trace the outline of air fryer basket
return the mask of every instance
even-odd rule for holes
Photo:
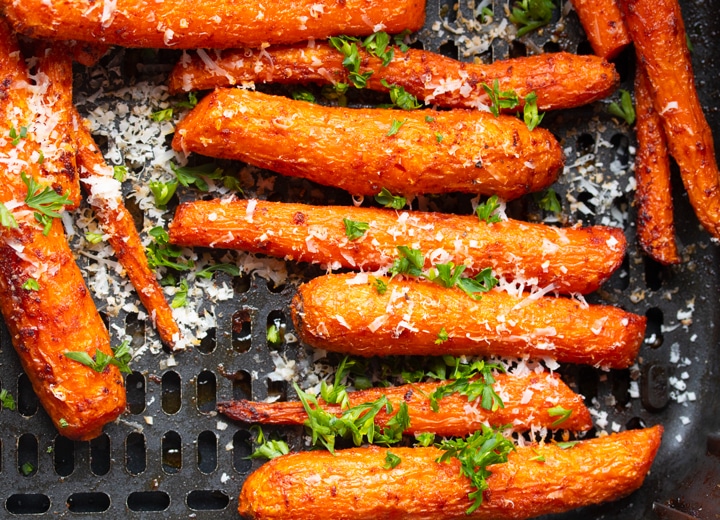
[[[279,348],[267,345],[266,327],[279,319],[292,334],[288,305],[299,281],[321,274],[318,267],[287,265],[292,280],[278,287],[260,276],[216,274],[216,283],[234,288],[233,299],[200,301],[199,311],[208,311],[217,321],[198,346],[172,356],[153,347],[132,361],[133,373],[127,376],[128,411],[92,442],[73,442],[58,436],[29,386],[4,328],[0,321],[0,384],[17,398],[17,411],[0,410],[0,495],[4,517],[161,518],[237,518],[237,495],[245,477],[261,463],[247,459],[252,447],[249,425],[234,423],[214,413],[216,401],[236,398],[294,397],[288,383],[270,381],[266,375],[274,371],[273,352],[288,360],[312,360],[311,350],[286,340]],[[641,490],[622,500],[561,515],[552,519],[719,518],[720,514],[720,392],[718,248],[698,224],[677,175],[674,179],[677,234],[684,261],[679,267],[665,268],[646,258],[635,245],[632,169],[635,138],[631,128],[607,115],[605,102],[548,115],[543,123],[558,136],[566,152],[566,171],[555,187],[563,204],[564,223],[622,225],[630,244],[624,265],[591,299],[648,316],[648,333],[635,368],[605,372],[586,367],[563,366],[562,376],[581,393],[595,412],[596,429],[607,431],[663,424],[666,434],[652,470]],[[565,2],[549,27],[517,42],[482,37],[489,29],[499,27],[504,15],[481,27],[475,13],[479,1],[428,0],[426,26],[416,36],[422,47],[464,60],[490,60],[539,52],[591,52],[575,15]],[[102,61],[103,70],[77,68],[76,86],[82,112],[92,111],[110,91],[148,81],[162,83],[178,53],[116,49]],[[697,88],[716,138],[720,140],[720,62],[713,43],[720,29],[720,1],[686,1],[681,3],[693,51]],[[246,195],[288,201],[351,203],[348,195],[303,181],[278,178],[269,192],[262,186],[246,186]],[[156,334],[131,305],[111,314],[106,301],[97,300],[116,343],[129,334],[135,348],[158,345]],[[509,206],[512,216],[531,220],[542,217],[530,196]],[[616,61],[625,89],[632,88],[633,56],[629,50]],[[468,197],[448,196],[432,201],[444,210],[470,211]],[[296,450],[305,446],[300,428],[267,429],[285,437]],[[203,196],[193,190],[180,190],[181,201]],[[78,263],[86,269],[96,260],[79,254]],[[505,1],[492,1],[493,12],[504,13]],[[122,278],[111,272],[111,278],[122,285]]]

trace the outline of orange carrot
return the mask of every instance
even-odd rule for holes
[[[179,206],[169,229],[171,243],[179,245],[239,249],[297,261],[321,263],[334,268],[373,270],[389,267],[399,255],[396,247],[403,245],[419,249],[425,254],[426,267],[449,261],[467,266],[467,274],[475,275],[490,266],[496,275],[526,283],[536,282],[540,287],[565,293],[587,293],[596,290],[622,262],[627,243],[621,230],[602,226],[579,228],[560,228],[511,220],[489,224],[474,217],[424,212],[401,212],[371,208],[309,205],[258,201],[216,201],[188,202]],[[361,239],[349,241],[343,218],[369,224],[369,229]]]
[[[432,52],[414,49],[403,52],[395,47],[393,60],[385,67],[381,59],[360,49],[360,74],[371,72],[366,88],[382,91],[388,90],[384,83],[401,86],[409,93],[431,105],[456,108],[476,108],[491,104],[482,83],[492,87],[496,78],[501,91],[513,91],[523,98],[532,92],[536,92],[538,108],[543,111],[581,106],[605,97],[615,89],[619,81],[619,77],[613,65],[595,56],[580,56],[562,52],[529,56],[483,64],[461,62]],[[194,51],[183,57],[171,73],[168,84],[171,92],[210,89],[226,86],[239,85],[249,82],[262,83],[269,82],[291,84],[307,83],[330,84],[340,82],[349,83],[348,71],[342,64],[344,56],[325,42],[311,45],[278,46],[260,50],[240,49],[217,51]]]
[[[276,458],[263,465],[246,479],[239,497],[239,512],[244,518],[269,520],[289,518],[307,520],[326,517],[329,510],[336,520],[419,519],[447,520],[465,518],[472,520],[511,520],[525,519],[619,499],[641,487],[659,447],[663,430],[662,425],[645,429],[628,431],[578,443],[566,450],[555,444],[520,447],[509,453],[507,462],[489,466],[488,489],[484,491],[482,505],[471,514],[465,514],[472,502],[467,495],[474,490],[469,479],[461,473],[461,463],[454,457],[443,463],[435,462],[445,452],[437,448],[357,448],[330,452],[318,451],[294,453]],[[401,463],[391,469],[385,469],[388,451],[399,458]]]
[[[626,368],[634,362],[644,337],[646,318],[609,306],[592,305],[585,308],[578,302],[566,298],[518,296],[495,290],[483,294],[479,302],[456,288],[450,289],[431,282],[370,277],[366,275],[329,275],[316,278],[300,286],[292,304],[292,318],[300,339],[309,345],[331,351],[360,356],[415,355],[496,355],[510,357],[551,357],[561,362],[578,363],[615,368]],[[375,286],[377,279],[385,282],[387,289],[382,295]],[[443,329],[446,337],[438,337]]]
[[[410,423],[405,433],[410,434],[428,432],[441,436],[465,436],[481,428],[482,424],[489,424],[495,428],[510,425],[516,431],[528,430],[531,426],[585,431],[592,427],[591,417],[580,396],[572,392],[558,376],[545,373],[533,374],[523,376],[495,375],[496,382],[493,386],[505,405],[492,412],[481,407],[478,400],[469,403],[466,396],[454,393],[438,400],[438,412],[431,411],[429,396],[439,387],[452,382],[416,383],[394,387],[376,388],[348,393],[350,407],[375,401],[385,395],[395,411],[402,402],[407,404]],[[301,425],[308,417],[300,401],[267,403],[239,400],[218,403],[218,411],[235,420],[252,423],[288,425]],[[570,411],[568,419],[559,421],[557,416],[549,415],[548,410],[558,406]],[[383,407],[374,420],[378,426],[385,427],[391,416]],[[339,405],[329,405],[318,399],[322,409],[339,416],[342,412]]]
[[[102,5],[83,0],[68,2],[40,0],[29,0],[21,3],[10,0],[1,0],[0,5],[5,15],[17,31],[36,38],[59,40],[74,40],[130,47],[219,48],[235,47],[239,45],[255,46],[302,41],[312,38],[321,39],[340,34],[360,36],[382,30],[392,33],[400,33],[405,30],[416,31],[423,27],[426,3],[422,0],[367,1],[359,0],[330,1],[326,0],[298,0],[291,2],[262,2],[255,0],[217,0],[211,3],[201,3],[190,0],[168,0],[161,2],[146,0],[118,0]]]
[[[462,110],[439,112],[426,110],[398,111],[377,108],[365,109],[330,107],[239,89],[220,89],[204,98],[177,126],[172,145],[174,149],[215,157],[236,159],[287,175],[305,178],[321,184],[339,187],[355,195],[375,195],[385,188],[396,194],[446,193],[456,191],[494,195],[508,199],[545,188],[554,182],[563,164],[562,149],[549,131],[539,128],[531,132],[521,120],[510,116],[495,117],[491,113]]]
[[[675,228],[673,218],[673,204],[671,190],[670,169],[667,142],[660,117],[652,106],[652,100],[644,68],[638,62],[635,79],[635,93],[637,118],[636,127],[638,146],[635,162],[637,221],[638,240],[644,251],[655,260],[666,265],[679,263],[680,259],[675,241]]]
[[[628,29],[635,44],[638,59],[646,71],[655,109],[661,117],[671,155],[675,158],[691,203],[700,222],[714,238],[720,238],[720,173],[717,166],[712,133],[703,113],[695,88],[691,60],[687,44],[683,20],[677,0],[624,0],[620,5]]]
[[[575,10],[585,31],[587,37],[596,55],[609,60],[614,58],[631,43],[631,39],[623,21],[621,13],[615,0],[571,0]]]

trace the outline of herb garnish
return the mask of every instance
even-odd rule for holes
[[[154,197],[156,206],[160,209],[165,209],[170,200],[175,193],[178,185],[177,181],[164,182],[160,181],[149,181],[149,187]]]
[[[378,203],[382,205],[387,208],[390,208],[398,210],[402,209],[407,203],[407,198],[399,196],[395,196],[386,188],[382,188],[379,194],[375,195],[374,199]]]
[[[493,412],[500,408],[505,408],[502,400],[494,390],[492,385],[496,382],[492,372],[496,370],[502,372],[506,371],[501,365],[477,361],[471,364],[461,364],[457,358],[455,368],[448,378],[454,381],[438,387],[430,396],[430,408],[436,413],[439,409],[438,401],[447,396],[456,393],[467,396],[469,403],[480,398],[482,408]]]
[[[414,110],[419,108],[423,105],[418,101],[417,97],[409,93],[401,86],[394,84],[389,84],[385,79],[381,79],[381,84],[389,89],[390,98],[393,105],[404,110]]]
[[[10,394],[8,390],[4,389],[0,389],[0,408],[5,408],[11,410],[15,410],[16,404],[14,397]]]
[[[28,278],[23,284],[22,287],[23,289],[33,291],[39,291],[40,288],[37,280],[32,278]]]
[[[308,90],[301,87],[294,90],[291,94],[293,99],[296,100],[303,101],[311,103],[315,103],[316,101],[314,94]]]
[[[515,445],[500,432],[483,425],[481,429],[465,439],[445,440],[435,446],[446,451],[436,460],[443,463],[451,458],[457,458],[461,464],[461,473],[470,479],[475,491],[468,494],[468,498],[475,503],[465,512],[470,515],[482,504],[484,491],[488,488],[487,479],[491,474],[487,467],[494,464],[507,462],[508,453],[515,450]]]
[[[256,432],[255,442],[260,446],[247,458],[251,459],[260,458],[272,459],[289,453],[290,451],[288,444],[284,441],[280,440],[272,440],[266,437],[261,427],[256,424],[249,429]]]
[[[160,122],[172,120],[173,116],[173,108],[168,108],[166,109],[162,109],[158,111],[152,113],[150,116],[151,119],[156,122]]]
[[[113,167],[113,178],[119,182],[123,182],[125,180],[128,170],[126,166],[122,165],[116,165],[114,166]]]
[[[171,308],[178,308],[183,307],[187,305],[187,298],[189,287],[186,279],[183,279],[180,284],[180,288],[178,288],[175,294],[171,303]]]
[[[385,464],[383,465],[383,469],[392,469],[398,466],[401,462],[401,458],[387,450],[385,460]]]
[[[19,132],[15,128],[14,126],[11,126],[9,133],[9,135],[12,140],[11,142],[12,146],[17,146],[20,142],[21,139],[27,138],[28,128],[24,126],[21,126]]]
[[[560,202],[554,189],[549,188],[543,192],[533,194],[534,200],[542,210],[558,214],[562,212],[562,207]]]
[[[329,39],[330,45],[343,54],[344,58],[342,64],[348,71],[348,77],[351,83],[357,88],[363,88],[367,85],[367,81],[374,72],[371,71],[360,73],[360,59],[358,47],[359,39],[355,37],[347,36],[336,36]]]
[[[513,109],[520,105],[520,99],[515,91],[500,91],[499,87],[499,83],[497,79],[494,79],[492,87],[483,82],[482,86],[490,99],[491,104],[489,108],[491,112],[495,117],[499,117],[500,111],[502,109]]]
[[[194,263],[192,259],[182,262],[172,260],[181,258],[182,251],[179,247],[169,244],[169,235],[162,227],[156,226],[148,231],[149,235],[155,240],[146,248],[149,266],[154,269],[158,267],[163,266],[182,271],[188,270],[194,268]]]
[[[220,271],[228,274],[232,276],[240,276],[240,268],[233,264],[224,263],[207,266],[200,270],[195,273],[197,277],[208,279],[212,278],[214,272]]]
[[[320,394],[323,400],[329,404],[339,404],[343,410],[349,408],[349,397],[345,386],[342,382],[356,362],[345,356],[339,365],[334,376],[334,383],[328,385],[324,379],[321,383],[321,387]]]
[[[526,95],[524,101],[525,103],[523,109],[524,122],[530,131],[534,130],[540,123],[544,117],[544,113],[539,115],[537,104],[537,94],[533,91]]]
[[[509,17],[510,21],[519,27],[517,33],[517,37],[521,37],[530,32],[548,24],[551,20],[553,12],[556,6],[552,0],[523,0],[516,1]]]
[[[343,223],[345,227],[345,233],[347,237],[351,242],[360,238],[366,233],[369,228],[369,224],[364,222],[354,221],[347,218],[343,218]]]
[[[86,232],[84,235],[85,240],[89,243],[94,245],[99,243],[103,241],[103,235],[102,233],[92,232]]]
[[[636,113],[633,104],[631,94],[626,90],[620,88],[620,104],[613,102],[608,106],[608,112],[612,115],[626,121],[628,125],[632,125],[635,121],[636,117]]]
[[[112,349],[113,355],[107,355],[96,348],[95,357],[91,357],[87,352],[78,351],[70,351],[63,353],[66,357],[87,366],[93,370],[100,373],[104,371],[108,365],[114,365],[118,367],[122,373],[132,373],[129,364],[132,358],[131,350],[129,346],[130,342],[126,340],[116,349]]]
[[[500,206],[497,195],[493,195],[487,199],[487,201],[478,205],[476,209],[476,214],[479,220],[489,223],[496,223],[502,220],[498,214]]]
[[[278,325],[272,324],[267,328],[266,335],[267,343],[273,346],[278,346],[282,344],[282,339],[280,335],[280,331]]]
[[[225,186],[230,188],[225,179],[232,178],[223,175],[224,170],[218,167],[214,162],[210,162],[195,167],[185,166],[180,166],[170,162],[170,166],[178,181],[183,187],[189,187],[193,185],[203,192],[209,192],[209,186],[206,179],[215,180],[222,180]]]
[[[423,432],[421,433],[416,433],[415,436],[417,442],[419,446],[423,447],[427,447],[433,444],[435,439],[435,433]]]
[[[397,134],[402,126],[409,120],[406,118],[401,121],[396,119],[393,119],[392,121],[390,130],[385,135],[389,137]]]
[[[20,469],[23,475],[25,476],[29,476],[35,470],[34,466],[30,463],[28,462],[24,462],[26,463],[23,463]]]
[[[448,341],[449,337],[445,327],[442,327],[437,336],[437,338],[434,343],[439,345],[447,341]]]
[[[61,196],[48,186],[42,186],[36,182],[32,177],[28,177],[24,171],[21,174],[21,178],[27,189],[27,194],[25,198],[25,202],[28,206],[36,211],[34,214],[36,220],[43,225],[43,233],[46,237],[49,233],[52,225],[53,219],[62,217],[58,211],[64,206],[71,204],[68,194]]]
[[[560,417],[550,425],[553,429],[569,419],[572,413],[572,409],[566,409],[559,405],[548,409],[548,415],[551,417]]]

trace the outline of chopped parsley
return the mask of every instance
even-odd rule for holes
[[[560,425],[569,419],[572,413],[572,409],[566,409],[559,405],[552,408],[548,409],[548,415],[551,417],[560,417],[550,425],[554,428]]]
[[[200,270],[195,273],[197,277],[208,279],[212,278],[213,274],[218,271],[224,272],[232,276],[240,276],[240,268],[233,264],[224,263],[207,266]]]
[[[520,105],[520,99],[516,92],[512,91],[500,91],[498,79],[494,79],[492,88],[485,83],[481,84],[491,101],[490,110],[495,117],[499,117],[500,111],[503,109],[513,109]]]
[[[343,218],[343,223],[345,227],[345,233],[347,237],[350,241],[356,240],[362,237],[366,233],[369,228],[369,224],[364,222],[354,221],[350,219]]]
[[[27,194],[25,198],[25,203],[31,208],[36,210],[34,214],[36,220],[43,225],[43,233],[46,237],[49,234],[53,220],[61,216],[59,212],[65,205],[71,204],[68,194],[61,196],[48,186],[42,186],[36,182],[32,177],[28,177],[24,171],[21,174],[21,178],[27,189]]]
[[[69,425],[66,419],[64,418],[60,418],[58,422],[61,428],[67,428]]]
[[[449,337],[445,327],[442,327],[437,336],[437,338],[434,343],[438,345],[439,345],[447,341],[448,341]]]
[[[334,382],[328,385],[324,379],[321,383],[320,395],[327,404],[339,404],[343,410],[349,408],[349,397],[345,386],[342,382],[356,362],[346,356],[339,365],[334,376]]]
[[[171,308],[176,308],[185,307],[187,304],[187,298],[189,287],[186,279],[183,279],[180,284],[180,288],[178,288],[175,294],[171,303]]]
[[[348,36],[336,36],[329,39],[330,45],[340,52],[344,57],[342,64],[348,71],[348,77],[351,83],[357,88],[362,88],[366,87],[368,78],[374,73],[371,71],[360,73],[360,58],[358,44],[361,41],[357,38]]]
[[[92,232],[86,232],[84,235],[85,240],[89,243],[94,245],[99,243],[103,241],[103,235],[102,233]]]
[[[197,166],[192,167],[188,166],[180,166],[170,162],[170,166],[178,181],[182,186],[187,187],[194,186],[202,192],[209,192],[209,186],[207,180],[222,180],[224,184],[227,176],[223,176],[224,170],[218,167],[214,162],[210,162]]]
[[[381,295],[386,293],[388,287],[387,282],[379,278],[375,278],[373,281],[373,285],[377,292]]]
[[[175,193],[178,185],[178,181],[163,182],[161,181],[149,181],[149,187],[154,197],[156,206],[160,209],[165,209],[167,205]]]
[[[488,489],[487,478],[492,474],[487,468],[494,464],[507,462],[509,453],[515,449],[514,443],[503,436],[501,432],[482,425],[482,430],[476,432],[465,439],[444,440],[435,446],[446,452],[436,460],[443,463],[451,458],[457,458],[461,464],[461,473],[470,479],[475,491],[469,493],[468,497],[473,503],[465,513],[470,514],[482,505],[484,491]]]
[[[197,105],[198,101],[196,93],[192,92],[188,92],[188,101],[179,101],[174,105],[178,108],[183,108],[192,109]]]
[[[280,335],[280,331],[278,325],[272,324],[267,328],[266,335],[267,343],[274,346],[278,346],[282,344],[282,339]]]
[[[608,112],[614,116],[624,120],[628,125],[632,125],[635,121],[636,115],[631,95],[627,90],[620,89],[620,103],[612,102],[608,107]]]
[[[478,204],[476,210],[476,214],[479,220],[488,223],[496,223],[501,221],[498,211],[500,208],[497,195],[493,195],[487,199],[484,203]]]
[[[426,447],[430,446],[434,443],[435,437],[435,433],[423,432],[421,433],[416,433],[415,436],[418,445],[422,447]]]
[[[127,167],[123,165],[117,165],[113,166],[113,178],[119,182],[123,182],[125,179],[127,175],[128,171]]]
[[[17,222],[12,214],[3,203],[0,202],[0,225],[4,226],[4,227],[16,229],[18,226]]]
[[[386,188],[382,188],[379,194],[375,195],[374,199],[378,203],[384,206],[384,207],[399,210],[406,206],[408,200],[404,197],[399,196],[395,196]]]
[[[250,427],[250,431],[255,431],[256,433],[255,443],[259,444],[259,447],[247,458],[252,459],[259,458],[272,459],[289,453],[290,451],[288,444],[284,441],[280,440],[272,440],[266,437],[261,427],[256,425]]]
[[[500,365],[477,360],[471,364],[461,364],[457,358],[454,370],[450,375],[452,382],[438,387],[430,396],[430,405],[433,412],[438,412],[439,408],[438,401],[445,397],[457,393],[468,397],[468,403],[480,398],[482,408],[495,412],[500,408],[504,408],[504,404],[501,398],[494,390],[492,385],[496,382],[492,370],[504,372],[504,368]]]
[[[168,109],[163,109],[152,113],[150,116],[151,119],[156,122],[160,122],[172,120],[173,116],[173,108],[166,108]]]
[[[396,119],[393,119],[391,124],[391,128],[389,130],[386,134],[388,137],[396,135],[399,131],[402,126],[409,120],[406,118],[401,121]]]
[[[523,109],[524,122],[530,131],[534,130],[540,123],[544,117],[544,114],[539,113],[537,105],[537,94],[533,91],[526,95],[524,101],[525,103]]]
[[[303,101],[311,103],[315,103],[316,101],[314,94],[307,89],[301,87],[294,90],[291,94],[294,100]]]
[[[398,466],[401,462],[401,458],[387,450],[385,460],[385,464],[383,465],[383,469],[392,469]]]
[[[421,250],[417,249],[413,249],[407,246],[397,246],[396,249],[400,252],[400,257],[395,259],[389,271],[392,275],[391,279],[396,275],[400,274],[418,277],[423,275],[422,270],[424,266],[424,256]]]
[[[16,403],[14,397],[10,394],[8,390],[4,389],[0,389],[0,408],[5,408],[11,410],[16,410]]]
[[[32,278],[28,278],[23,284],[22,287],[23,289],[31,291],[39,291],[40,288],[37,280]]]
[[[443,135],[438,132],[435,132],[435,136],[437,143],[441,143],[443,141],[444,137]]]
[[[87,366],[93,370],[100,373],[104,371],[108,365],[114,365],[118,367],[122,373],[130,373],[132,372],[129,366],[132,356],[131,350],[129,346],[130,342],[126,340],[116,349],[112,349],[112,355],[107,355],[96,348],[95,357],[91,357],[87,352],[77,351],[69,351],[64,353],[65,357]]]
[[[546,25],[551,21],[554,10],[556,6],[553,0],[521,0],[515,2],[509,17],[510,21],[518,27],[517,37],[521,37],[528,33]]]
[[[24,126],[21,126],[19,131],[16,130],[14,126],[11,126],[9,133],[9,137],[11,138],[11,142],[12,146],[17,146],[21,140],[27,138],[28,128]]]
[[[28,462],[24,462],[26,463],[23,463],[20,469],[20,470],[24,476],[29,476],[35,470],[34,466],[30,463]]]
[[[395,84],[391,85],[384,79],[381,80],[382,85],[389,89],[389,95],[394,106],[404,110],[413,110],[421,108],[422,105],[415,96],[409,93],[401,86]]]
[[[559,448],[564,450],[573,448],[580,441],[567,441],[565,442],[557,442],[556,444]]]
[[[554,189],[550,188],[542,192],[533,194],[533,198],[536,203],[542,210],[558,214],[562,212],[562,207],[560,202]]]
[[[385,67],[391,62],[394,56],[394,50],[390,45],[390,35],[385,32],[377,32],[366,37],[361,46],[371,55],[383,60],[382,66]]]
[[[146,250],[149,266],[154,269],[162,266],[171,268],[180,271],[191,270],[194,266],[193,260],[179,261],[183,251],[179,247],[169,244],[169,235],[162,227],[156,226],[148,231],[149,235],[155,240],[148,246]]]

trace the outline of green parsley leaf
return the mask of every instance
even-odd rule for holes
[[[437,338],[434,343],[438,345],[439,345],[447,341],[448,341],[449,337],[445,327],[442,327],[437,336]]]
[[[91,232],[86,232],[84,235],[85,240],[91,244],[97,244],[103,241],[103,233]]]
[[[351,242],[360,238],[366,233],[369,228],[369,223],[354,221],[343,217],[343,221],[345,228],[345,234]]]
[[[524,122],[530,131],[534,130],[540,123],[544,117],[544,114],[539,114],[537,103],[537,95],[534,91],[525,96],[525,103],[523,109]]]
[[[160,209],[164,209],[175,193],[178,185],[177,181],[166,182],[158,181],[150,181],[149,186],[154,197],[156,206]]]
[[[158,122],[172,120],[173,116],[173,108],[166,108],[168,109],[163,109],[152,113],[150,117],[153,121]]]
[[[18,226],[17,222],[12,214],[3,203],[0,202],[0,225],[4,226],[4,227],[16,229]]]
[[[343,410],[349,408],[349,397],[346,390],[346,386],[341,383],[346,377],[356,362],[345,356],[339,365],[334,376],[334,383],[328,385],[324,379],[321,383],[320,395],[325,402],[331,404],[339,404]]]
[[[64,418],[60,418],[58,422],[61,428],[67,428],[69,425],[66,419]]]
[[[0,408],[5,408],[11,410],[16,410],[16,403],[14,397],[10,394],[8,390],[2,389],[0,392]]]
[[[393,36],[393,40],[395,45],[404,53],[409,50],[409,46],[405,42],[406,37],[412,32],[406,28],[400,33]]]
[[[398,466],[401,462],[401,458],[387,450],[385,460],[385,464],[383,465],[383,469],[392,469]]]
[[[386,293],[388,287],[387,283],[383,280],[379,278],[375,278],[373,281],[373,285],[378,293],[379,294],[381,295]]]
[[[398,210],[402,209],[408,203],[405,197],[391,195],[393,194],[385,188],[382,188],[379,194],[375,195],[374,199],[378,203],[382,205],[387,208],[390,208]]]
[[[162,227],[157,226],[149,230],[149,234],[154,240],[146,249],[149,266],[153,269],[163,266],[167,267],[180,271],[191,270],[194,266],[193,260],[179,261],[172,261],[178,259],[182,256],[182,249],[176,246],[169,244],[169,235]]]
[[[476,15],[479,19],[480,22],[484,24],[494,18],[494,13],[491,8],[487,6],[483,6],[479,12],[476,11]]]
[[[174,105],[178,108],[183,108],[192,109],[197,105],[198,101],[197,96],[195,92],[188,92],[188,101],[179,101]]]
[[[550,425],[553,429],[568,420],[572,414],[572,410],[563,408],[563,407],[558,405],[552,408],[548,409],[548,415],[551,417],[560,417]]]
[[[415,437],[419,446],[424,447],[430,446],[434,443],[435,437],[435,433],[423,432],[421,433],[415,433]]]
[[[316,99],[312,92],[307,89],[301,87],[294,90],[291,95],[294,100],[305,101],[305,102],[314,103],[316,102]]]
[[[417,249],[412,249],[407,246],[397,246],[396,249],[400,252],[400,257],[394,261],[389,271],[393,277],[399,274],[403,274],[413,276],[421,276],[424,265],[424,256],[421,250]]]
[[[465,439],[444,440],[436,446],[446,452],[436,460],[443,463],[451,458],[457,458],[461,464],[461,473],[470,479],[475,491],[469,493],[468,497],[473,503],[465,513],[470,514],[482,505],[484,491],[488,488],[487,479],[492,473],[486,468],[494,464],[507,462],[509,453],[515,450],[515,445],[500,432],[483,425],[481,430],[474,433]]]
[[[180,284],[180,288],[176,292],[171,303],[171,308],[176,308],[185,307],[187,304],[187,296],[189,288],[188,284],[186,279],[183,279]]]
[[[20,142],[21,139],[25,139],[27,136],[28,128],[21,125],[19,133],[12,125],[10,129],[9,135],[12,140],[11,142],[12,146],[17,146]]]
[[[224,272],[232,276],[240,276],[240,269],[236,265],[232,264],[224,263],[207,266],[201,270],[200,270],[195,273],[197,277],[208,279],[212,278],[213,274],[218,271]]]
[[[608,106],[608,112],[612,115],[626,121],[628,125],[632,125],[635,121],[636,115],[631,95],[627,90],[620,89],[620,104],[613,102]]]
[[[169,164],[178,181],[183,187],[189,187],[193,185],[201,191],[205,192],[209,191],[208,179],[215,180],[224,180],[224,170],[216,166],[215,162],[210,162],[195,167],[186,166],[182,167],[173,163]]]
[[[38,281],[32,278],[29,278],[23,283],[22,287],[23,289],[33,291],[39,291],[40,287]]]
[[[542,192],[533,194],[533,198],[536,203],[542,210],[558,214],[562,212],[562,207],[560,202],[554,189],[550,188]]]
[[[255,443],[260,445],[248,458],[251,459],[259,458],[272,459],[289,453],[290,451],[288,444],[284,441],[280,440],[273,440],[266,438],[263,431],[260,426],[256,425],[250,427],[250,431],[255,431],[256,433]]]
[[[431,116],[426,115],[425,117],[425,121],[429,123],[431,123],[435,121],[435,118]]]
[[[467,267],[463,265],[456,265],[452,262],[442,264],[435,264],[427,277],[432,281],[446,288],[452,288],[458,283],[460,276]]]
[[[499,86],[499,82],[495,78],[492,88],[485,83],[481,84],[490,99],[490,111],[495,117],[499,117],[500,111],[503,109],[512,109],[517,107],[520,103],[520,97],[513,91],[500,91]]]
[[[686,45],[690,53],[694,53],[694,47],[691,41],[688,33],[686,32],[685,36],[686,40]]]
[[[445,397],[457,393],[468,397],[468,403],[481,398],[481,405],[484,409],[495,411],[500,408],[504,408],[504,403],[492,386],[495,382],[492,370],[504,371],[501,365],[477,361],[470,365],[461,364],[458,359],[455,371],[450,377],[455,380],[447,384],[439,386],[429,397],[431,409],[437,413],[439,409],[438,401]]]
[[[51,228],[53,219],[62,216],[58,212],[66,205],[72,204],[68,194],[61,196],[48,186],[42,186],[36,182],[32,177],[28,177],[23,170],[20,177],[27,188],[27,193],[25,198],[25,202],[28,206],[36,211],[34,214],[36,220],[44,226],[43,233],[47,237]]]
[[[280,335],[280,331],[278,325],[272,323],[267,329],[266,335],[268,343],[273,346],[278,346],[282,344],[282,339]]]
[[[390,41],[390,35],[385,32],[377,32],[365,38],[362,45],[369,54],[383,60],[382,66],[385,67],[391,62],[394,56],[394,51],[392,47],[389,47]]]
[[[548,24],[551,21],[553,12],[556,6],[552,0],[523,0],[516,1],[509,17],[510,21],[519,27],[517,33],[517,37],[521,37],[530,32]]]
[[[475,277],[471,278],[462,277],[457,280],[457,287],[474,299],[479,300],[481,297],[479,293],[484,293],[489,291],[499,283],[499,280],[493,276],[492,269],[489,267],[480,271]]]
[[[533,449],[532,451],[537,455],[529,460],[534,461],[535,461],[543,463],[547,460],[546,459],[544,455],[539,454],[537,450]]]
[[[344,58],[342,64],[348,71],[348,77],[352,84],[357,88],[363,88],[367,85],[367,81],[374,72],[370,71],[364,73],[360,73],[360,58],[357,43],[361,41],[357,38],[348,36],[338,36],[329,38],[330,45],[343,54]]]
[[[113,178],[119,182],[123,182],[125,179],[127,175],[128,171],[127,167],[123,165],[117,165],[113,166]]]
[[[132,373],[129,365],[132,355],[129,346],[129,341],[125,340],[117,349],[112,349],[114,354],[108,355],[96,348],[95,357],[91,357],[87,352],[68,351],[64,353],[66,357],[87,366],[93,370],[99,373],[103,372],[109,364],[117,366],[122,373]]]
[[[413,110],[421,108],[422,105],[415,96],[405,91],[404,87],[394,84],[390,85],[385,79],[381,80],[382,85],[389,89],[389,95],[394,106],[404,110]]]
[[[397,134],[402,126],[409,120],[406,118],[401,121],[396,119],[393,119],[392,121],[390,130],[385,135],[389,137]]]
[[[29,476],[35,470],[34,466],[30,463],[28,462],[24,462],[26,463],[23,463],[20,469],[23,475],[25,476]]]
[[[435,136],[437,143],[441,143],[443,141],[444,137],[443,135],[438,132],[435,132]]]
[[[496,223],[501,221],[501,219],[497,212],[500,207],[497,195],[493,195],[487,199],[487,201],[478,205],[476,209],[476,213],[480,221],[484,221],[488,223]]]
[[[556,444],[559,448],[564,450],[573,448],[580,441],[568,441],[566,442],[557,442]]]

